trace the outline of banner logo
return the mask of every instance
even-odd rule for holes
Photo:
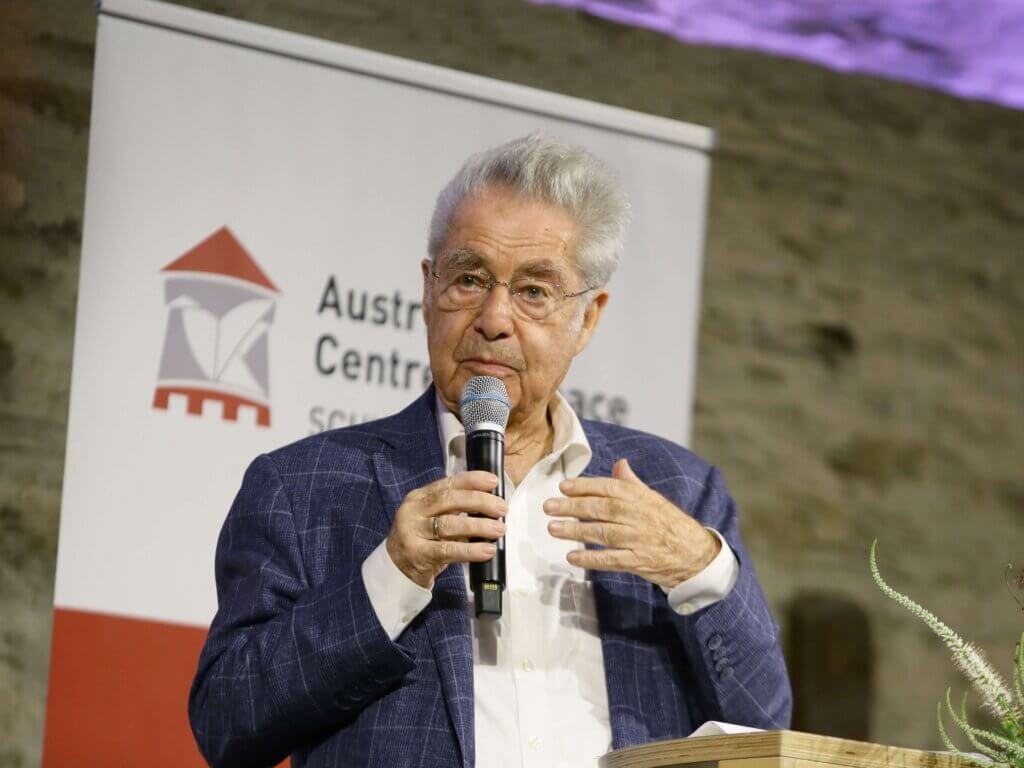
[[[227,227],[223,227],[162,269],[165,301],[168,313],[153,407],[167,411],[171,398],[185,398],[187,413],[198,416],[218,406],[223,420],[238,421],[240,409],[254,411],[257,425],[270,426],[269,357],[268,333],[273,322],[278,290]]]

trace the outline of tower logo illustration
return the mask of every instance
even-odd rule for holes
[[[255,423],[267,428],[270,424],[269,357],[268,332],[273,322],[278,290],[227,227],[223,227],[163,268],[165,302],[169,311],[153,404],[154,408],[167,410],[171,398],[185,398],[189,414],[202,415],[206,403],[220,403],[223,420],[238,421],[240,408],[255,410]]]

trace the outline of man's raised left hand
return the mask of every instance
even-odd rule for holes
[[[677,506],[642,482],[633,472],[626,459],[621,459],[613,465],[612,478],[579,478],[563,481],[559,487],[566,498],[550,498],[543,503],[544,512],[553,517],[573,518],[549,522],[548,529],[557,538],[602,545],[607,548],[600,550],[573,550],[567,558],[570,564],[586,569],[630,572],[667,589],[671,589],[704,569],[720,551],[721,545],[716,536]]]

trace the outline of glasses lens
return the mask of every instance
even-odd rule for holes
[[[544,318],[554,310],[560,297],[560,289],[557,283],[541,279],[533,278],[523,278],[512,282],[511,289],[514,304],[524,315],[536,319]]]
[[[441,298],[450,308],[466,308],[477,306],[483,302],[490,280],[489,276],[485,273],[475,271],[456,269],[448,269],[440,272]]]
[[[491,276],[484,271],[448,268],[438,274],[440,293],[439,304],[442,308],[452,310],[476,308],[483,304],[493,283]],[[531,319],[543,319],[554,311],[563,295],[558,283],[543,278],[523,277],[512,281],[508,288],[513,306],[519,314]]]

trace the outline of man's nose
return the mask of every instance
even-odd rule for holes
[[[514,333],[512,299],[507,286],[495,283],[489,292],[475,319],[474,328],[486,338],[492,340],[509,336]]]

